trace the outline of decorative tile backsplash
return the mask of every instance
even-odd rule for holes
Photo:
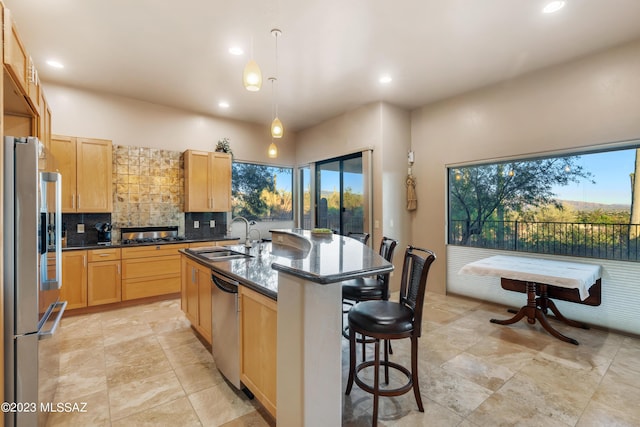
[[[183,157],[181,152],[141,147],[113,145],[113,172],[114,210],[112,217],[115,234],[114,239],[119,239],[121,227],[178,225],[180,234],[184,236],[185,228],[184,215],[182,211],[184,194],[184,174]]]
[[[226,232],[227,213],[183,213],[184,199],[184,164],[182,152],[150,148],[113,145],[113,185],[114,209],[112,213],[84,214],[63,214],[68,246],[87,246],[97,244],[97,236],[96,223],[112,222],[112,243],[119,243],[121,237],[120,228],[125,227],[166,226],[178,226],[180,235],[190,239],[197,239],[223,236]],[[85,233],[77,233],[78,224],[84,224]],[[210,220],[215,220],[215,227],[210,227]],[[195,220],[199,222],[199,229],[194,226]]]

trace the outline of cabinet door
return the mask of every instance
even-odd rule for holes
[[[76,212],[76,139],[72,137],[52,135],[50,145],[50,155],[47,161],[47,169],[60,172],[62,176],[62,212]]]
[[[211,191],[212,203],[211,210],[217,212],[226,212],[231,210],[231,186],[232,166],[231,155],[224,153],[215,152],[210,154],[211,162]]]
[[[209,186],[211,182],[209,160],[209,153],[200,151],[187,150],[184,155],[185,171],[185,212],[204,212],[211,211],[211,195]]]
[[[276,417],[277,340],[277,303],[269,298],[256,292],[241,286],[240,295],[241,312],[240,317],[240,328],[241,380],[255,395],[264,406],[272,415]]]
[[[121,301],[121,277],[120,270],[121,266],[120,261],[103,261],[105,262],[88,263],[88,306],[118,302]]]
[[[8,71],[19,88],[24,94],[28,94],[29,61],[29,57],[18,34],[17,29],[8,9],[4,7],[4,25],[3,29],[4,43],[4,62]]]
[[[210,343],[212,342],[212,318],[211,281],[211,272],[207,267],[198,266],[197,270],[198,282],[198,321],[199,331],[206,341]]]
[[[60,299],[68,302],[67,309],[81,308],[87,306],[87,251],[66,251],[62,253],[62,278],[63,282],[61,288]]]
[[[196,264],[184,256],[183,257],[183,267],[182,293],[183,299],[182,304],[182,308],[187,318],[193,326],[198,324],[198,277]]]
[[[77,156],[77,212],[111,212],[113,203],[112,198],[112,141],[86,138],[77,138],[77,146],[76,150]]]

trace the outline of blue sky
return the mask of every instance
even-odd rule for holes
[[[564,187],[554,187],[558,199],[611,204],[631,204],[631,188],[629,175],[634,171],[635,157],[635,149],[622,150],[582,155],[578,161],[585,170],[592,173],[595,184],[584,181],[576,184],[572,183]]]
[[[635,149],[627,149],[598,153],[581,155],[578,162],[587,171],[592,173],[595,184],[583,180],[579,183],[573,183],[563,187],[553,187],[558,199],[611,204],[631,204],[631,190],[629,174],[633,172],[635,160]],[[358,174],[344,173],[345,187],[351,187],[355,193],[362,193],[362,176]],[[287,191],[291,191],[292,174],[288,173],[277,173],[278,188]],[[326,190],[339,189],[338,174],[325,174],[323,186]]]

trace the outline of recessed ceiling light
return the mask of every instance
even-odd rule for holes
[[[230,104],[226,101],[220,101],[218,104],[219,107],[221,108],[225,108],[225,109],[230,107]]]
[[[54,60],[49,60],[45,62],[52,67],[61,69],[65,67],[64,66],[61,62]]]
[[[380,77],[379,80],[380,83],[385,84],[390,83],[392,80],[391,76],[387,75],[384,75]]]
[[[230,53],[237,56],[242,55],[244,54],[244,50],[241,48],[237,46],[234,46],[229,48],[229,53]]]
[[[556,12],[563,8],[565,5],[565,1],[552,1],[546,5],[543,9],[543,13],[549,14],[552,13]]]

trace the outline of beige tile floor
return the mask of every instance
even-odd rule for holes
[[[532,326],[523,321],[509,327],[488,323],[491,317],[507,318],[503,307],[457,297],[428,294],[420,350],[420,383],[425,412],[418,412],[412,393],[393,398],[381,398],[379,426],[640,426],[640,339],[597,330],[581,330],[553,323],[562,332],[579,340],[579,347],[551,338],[538,324]],[[61,376],[56,402],[87,402],[86,413],[52,413],[47,421],[50,426],[258,426],[276,425],[258,403],[235,391],[220,376],[210,354],[195,336],[180,309],[179,301],[173,300],[95,314],[64,318],[59,336],[61,351]],[[343,396],[343,426],[365,426],[371,423],[372,398],[355,386],[350,396]],[[408,344],[397,340],[394,344],[394,360],[408,363]],[[343,391],[346,383],[348,353],[347,342],[343,339]]]

